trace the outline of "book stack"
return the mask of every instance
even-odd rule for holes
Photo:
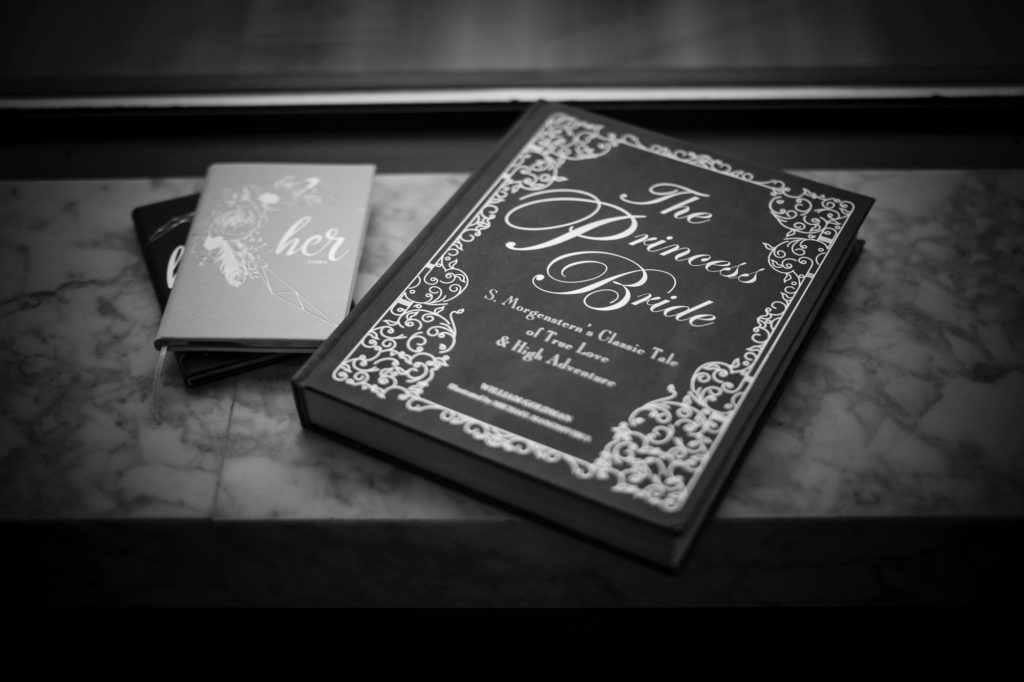
[[[873,200],[569,107],[541,102],[527,111],[490,156],[344,320],[324,315],[336,326],[292,380],[298,411],[304,427],[367,446],[372,452],[663,568],[677,568],[746,450],[826,305],[861,249],[855,234]],[[251,343],[256,331],[236,315],[223,325],[224,303],[201,315],[172,315],[161,327],[161,341],[173,348],[211,348],[210,342]],[[260,276],[262,266],[228,269],[217,259],[216,220],[191,238],[207,269],[180,293],[192,300],[223,284],[219,278]],[[275,351],[296,347],[283,327],[271,334]]]
[[[374,166],[363,165],[254,164],[215,164],[209,168],[202,194],[138,208],[132,214],[152,282],[164,312],[155,342],[156,347],[174,351],[186,385],[194,386],[279,361],[298,353],[311,354],[348,313],[366,226]]]

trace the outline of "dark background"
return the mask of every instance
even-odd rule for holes
[[[762,0],[560,0],[367,0],[111,1],[46,0],[9,7],[0,28],[0,178],[201,176],[208,164],[220,160],[376,162],[380,171],[471,171],[528,102],[540,98],[572,102],[721,151],[777,167],[1006,167],[1021,162],[1020,101],[1024,79],[1023,3],[988,0]]]

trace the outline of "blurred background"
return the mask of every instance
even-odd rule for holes
[[[379,172],[467,172],[477,167],[528,103],[541,99],[571,103],[732,155],[787,168],[1015,168],[1024,164],[1024,40],[1024,2],[989,0],[262,0],[105,0],[39,0],[7,7],[0,34],[0,178],[138,177],[201,176],[210,163],[225,160],[376,163]]]
[[[217,94],[217,105],[232,103],[222,96],[264,96],[263,102],[374,102],[386,94],[390,101],[487,101],[535,98],[590,100],[815,98],[904,96],[924,92],[961,96],[1019,93],[1024,67],[1024,3],[992,0],[483,0],[109,0],[39,0],[7,6],[0,30],[0,97],[9,106],[56,104],[61,97],[131,97],[133,104],[145,103],[144,95],[170,97],[179,105],[200,102],[191,96]]]

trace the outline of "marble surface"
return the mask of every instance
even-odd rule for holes
[[[866,242],[864,254],[836,299],[719,512],[725,516],[1018,515],[1024,513],[1024,313],[1024,171],[975,172],[883,172],[813,172],[806,175],[877,199],[859,234]]]
[[[1,183],[0,193],[0,519],[188,519],[243,520],[476,521],[508,519],[506,513],[299,428],[288,380],[298,363],[284,363],[197,389],[185,390],[172,361],[156,376],[157,354],[151,343],[160,315],[130,223],[131,208],[196,191],[197,179]],[[818,171],[805,174],[878,199],[860,233],[867,243],[863,256],[839,294],[718,511],[719,519],[776,518],[1024,516],[1024,325],[1024,171]],[[364,290],[459,185],[462,175],[380,175],[376,181],[359,291]]]

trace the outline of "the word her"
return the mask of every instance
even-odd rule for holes
[[[337,228],[330,228],[322,233],[311,234],[302,239],[298,235],[312,220],[312,216],[304,216],[291,225],[279,241],[275,250],[278,255],[284,254],[290,256],[301,254],[311,258],[323,255],[330,261],[338,261],[347,254],[348,250],[342,250],[346,238],[339,235]]]

